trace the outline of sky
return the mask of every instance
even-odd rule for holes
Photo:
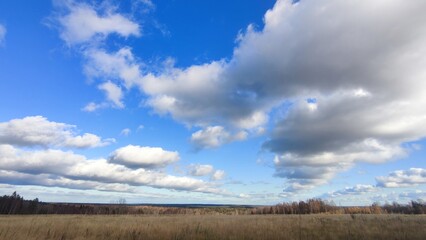
[[[367,1],[311,0],[234,0],[175,0],[169,1],[147,0],[46,0],[40,1],[6,0],[0,3],[0,195],[16,191],[26,198],[52,202],[84,202],[111,203],[123,198],[129,203],[267,204],[321,198],[339,205],[359,205],[426,200],[426,26],[426,1],[382,0]]]

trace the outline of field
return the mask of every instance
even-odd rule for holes
[[[22,215],[0,216],[0,239],[12,239],[16,240],[25,239],[426,239],[426,215],[349,215],[334,215],[319,214],[315,215],[183,215]]]

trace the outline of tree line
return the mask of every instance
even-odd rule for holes
[[[402,204],[396,203],[380,205],[375,203],[370,206],[362,206],[346,207],[336,206],[333,202],[325,201],[321,199],[310,199],[306,201],[292,202],[286,202],[271,206],[249,207],[210,207],[198,208],[176,207],[149,206],[137,205],[127,205],[121,202],[117,204],[86,204],[64,203],[47,203],[39,201],[38,198],[31,200],[26,200],[15,192],[9,196],[7,195],[0,197],[0,214],[102,214],[177,214],[200,215],[208,214],[212,215],[219,214],[233,215],[252,214],[317,214],[321,213],[332,214],[426,214],[426,204],[421,201],[412,201],[407,204]]]
[[[281,203],[274,206],[269,206],[259,207],[251,210],[251,214],[317,214],[321,213],[336,214],[426,214],[426,203],[420,200],[416,201],[412,200],[407,204],[401,204],[394,202],[391,204],[387,203],[382,205],[375,203],[369,206],[336,206],[333,202],[325,201],[321,199],[310,199],[305,201]]]

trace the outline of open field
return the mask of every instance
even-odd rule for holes
[[[426,239],[426,215],[331,215],[320,214],[316,215],[234,215],[230,216],[222,215],[110,215],[27,215],[0,216],[0,239],[139,239]]]

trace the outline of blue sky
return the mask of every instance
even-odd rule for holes
[[[426,198],[426,165],[424,161],[426,143],[425,78],[426,48],[425,3],[421,1],[393,1],[377,0],[368,2],[328,0],[294,2],[289,0],[235,1],[160,1],[150,0],[128,1],[79,1],[75,0],[29,1],[0,1],[0,186],[0,195],[16,191],[29,199],[37,197],[43,201],[78,202],[113,202],[123,197],[130,203],[211,203],[266,204],[320,197],[342,205],[369,204],[373,202],[405,202]]]

